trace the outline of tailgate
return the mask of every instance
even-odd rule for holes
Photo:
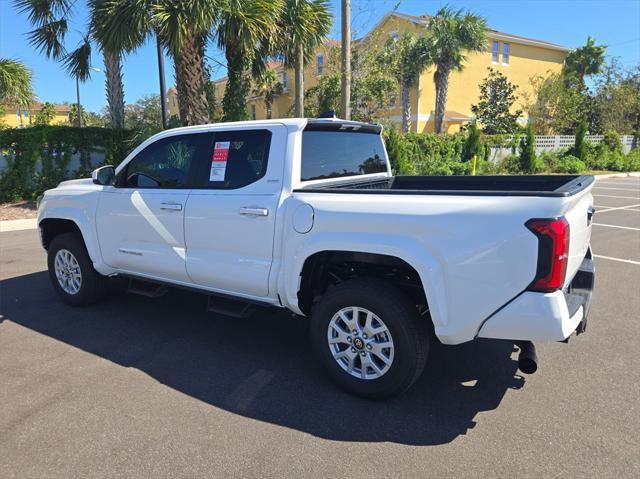
[[[565,286],[570,283],[578,270],[586,254],[590,244],[591,230],[591,225],[594,211],[593,206],[593,198],[591,191],[593,183],[588,188],[569,198],[572,200],[568,203],[568,208],[564,215],[570,226],[569,252],[569,256],[565,281]]]

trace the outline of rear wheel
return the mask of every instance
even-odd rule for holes
[[[82,306],[95,303],[103,297],[107,290],[107,278],[99,274],[94,268],[83,241],[80,235],[76,233],[66,233],[55,237],[48,248],[48,268],[51,281],[54,288],[63,301],[74,306]]]
[[[418,379],[425,366],[429,347],[427,322],[419,316],[415,306],[403,292],[386,282],[372,278],[359,278],[344,282],[328,291],[313,310],[311,330],[313,344],[330,375],[341,387],[353,394],[371,398],[383,398],[404,392]]]

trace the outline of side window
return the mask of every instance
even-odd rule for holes
[[[189,173],[194,160],[198,157],[206,157],[207,152],[210,145],[211,135],[207,133],[179,135],[159,140],[147,147],[129,162],[118,179],[118,185],[122,187],[145,188],[184,188],[189,186]]]
[[[245,130],[243,131],[229,131],[217,132],[214,137],[214,141],[206,161],[198,162],[197,177],[194,181],[196,188],[219,189],[235,189],[243,187],[255,182],[264,176],[266,171],[272,132],[268,130]]]

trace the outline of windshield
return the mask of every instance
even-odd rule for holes
[[[369,132],[326,131],[304,130],[302,136],[301,181],[305,181],[353,176],[375,173],[383,173],[387,171],[387,162],[381,136],[377,133]]]

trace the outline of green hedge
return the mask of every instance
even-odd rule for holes
[[[511,138],[496,135],[494,136],[482,136],[481,140],[484,146],[484,156],[477,159],[476,174],[569,173],[575,174],[593,170],[620,171],[640,171],[640,149],[635,149],[625,155],[620,144],[612,134],[598,145],[586,144],[582,151],[584,158],[578,158],[572,149],[538,152],[532,160],[523,163],[521,155],[522,147],[528,143],[517,135]],[[410,133],[402,135],[390,129],[385,131],[387,149],[394,173],[401,175],[469,175],[472,170],[472,162],[465,159],[465,145],[468,136],[463,132],[455,135],[443,135]],[[491,147],[511,148],[512,154],[497,162],[489,161]]]
[[[34,198],[46,189],[54,187],[62,180],[87,175],[91,172],[90,156],[92,152],[105,152],[105,164],[117,165],[134,146],[131,140],[131,133],[127,131],[92,127],[83,128],[41,125],[22,129],[0,129],[0,151],[7,163],[7,168],[0,173],[0,201],[7,201]],[[69,170],[72,154],[80,154],[80,167],[74,171]]]

